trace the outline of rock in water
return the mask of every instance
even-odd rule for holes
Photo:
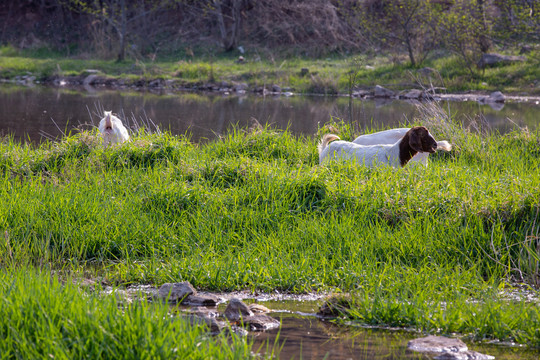
[[[432,335],[422,338],[415,339],[408,342],[407,348],[410,350],[422,352],[432,352],[436,353],[447,352],[460,352],[468,350],[467,346],[464,342],[459,339],[456,339],[439,336],[433,336]]]
[[[463,352],[446,352],[439,355],[434,358],[436,360],[491,360],[495,359],[495,356],[487,355],[470,350]]]
[[[253,303],[248,306],[250,310],[254,313],[266,313],[270,312],[270,309],[269,309],[263,305],[257,303]]]
[[[489,95],[488,101],[497,102],[504,102],[505,100],[505,95],[501,93],[503,92],[497,91],[495,91]]]
[[[163,300],[167,300],[171,303],[180,303],[190,295],[196,295],[196,290],[190,283],[186,281],[187,282],[173,283],[166,283],[161,286],[158,291],[158,297]]]
[[[244,325],[248,327],[252,331],[261,331],[268,330],[276,328],[280,326],[280,322],[276,319],[264,314],[258,314],[256,315],[250,316],[243,319]]]
[[[241,319],[246,317],[253,316],[253,313],[246,304],[237,298],[230,299],[230,302],[225,310],[224,315],[229,321],[237,321]]]
[[[467,345],[462,340],[438,336],[429,336],[409,341],[407,348],[414,351],[436,353],[440,354],[433,358],[439,360],[491,360],[495,358],[492,356],[479,353],[468,349]]]
[[[387,89],[379,85],[376,85],[375,87],[374,96],[377,97],[381,97],[388,98],[393,96],[396,94],[391,90]]]
[[[182,301],[182,304],[186,305],[195,306],[215,306],[219,303],[219,298],[215,296],[210,294],[204,295],[199,294],[195,295],[196,294],[191,294],[186,297],[184,301]]]

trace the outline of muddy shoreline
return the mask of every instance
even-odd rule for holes
[[[79,89],[91,92],[103,90],[120,90],[145,91],[160,94],[166,93],[197,92],[215,93],[225,95],[244,95],[248,94],[278,96],[308,95],[341,96],[349,96],[349,93],[302,93],[291,87],[283,87],[273,84],[262,86],[252,86],[242,82],[230,81],[195,83],[190,83],[177,79],[151,78],[146,79],[142,78],[131,79],[125,78],[114,78],[97,74],[95,70],[88,70],[85,74],[73,76],[55,76],[38,79],[32,75],[19,76],[9,80],[4,79],[0,82],[17,84],[30,87],[40,85],[61,88],[68,88]],[[368,99],[382,98],[415,101],[429,100],[470,101],[475,101],[483,103],[528,102],[540,104],[540,95],[531,95],[525,91],[515,94],[503,94],[499,92],[475,91],[471,90],[460,93],[442,93],[427,89],[412,88],[396,90],[390,90],[378,85],[356,87],[351,94],[353,98]],[[494,92],[503,95],[496,98],[489,98]]]

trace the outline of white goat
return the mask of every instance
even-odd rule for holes
[[[129,136],[128,131],[124,126],[119,118],[112,114],[112,111],[104,111],[104,118],[102,118],[99,124],[99,130],[104,141],[104,147],[106,147],[110,144],[115,144],[122,143],[129,140]]]
[[[411,129],[409,128],[396,128],[393,129],[382,131],[375,133],[358,136],[353,142],[353,143],[361,145],[394,144],[399,140]],[[429,153],[425,152],[420,152],[413,156],[411,161],[420,162],[426,166]],[[452,147],[448,141],[437,141],[437,150],[441,150],[450,151]]]
[[[320,163],[333,159],[355,159],[361,164],[371,167],[377,164],[387,164],[396,167],[404,167],[415,154],[425,152],[432,153],[437,150],[438,144],[425,127],[413,127],[405,133],[406,134],[393,144],[361,145],[346,141],[332,141],[340,139],[337,135],[331,134],[324,135],[318,146]]]

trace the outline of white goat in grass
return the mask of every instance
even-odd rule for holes
[[[99,130],[104,141],[104,147],[106,147],[110,144],[115,144],[122,143],[129,140],[129,136],[128,131],[124,126],[119,118],[112,114],[112,111],[104,111],[104,118],[102,118],[99,124]]]
[[[378,132],[359,136],[352,142],[360,145],[394,144],[399,140],[412,128],[396,128],[392,129]],[[410,161],[420,162],[426,166],[429,153],[427,152],[418,152]],[[447,141],[437,141],[437,150],[441,150],[450,151],[452,148],[451,144]]]
[[[361,145],[346,141],[332,141],[340,139],[337,135],[331,134],[324,135],[318,146],[320,163],[334,159],[355,159],[361,164],[371,167],[377,164],[387,164],[396,167],[403,167],[418,153],[433,153],[438,149],[439,145],[433,137],[425,127],[413,127],[406,132],[398,141],[393,144]]]

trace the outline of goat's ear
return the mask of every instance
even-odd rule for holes
[[[422,147],[421,136],[422,136],[420,128],[418,127],[414,128],[409,131],[409,144],[412,149],[416,151],[420,152],[422,151]]]

